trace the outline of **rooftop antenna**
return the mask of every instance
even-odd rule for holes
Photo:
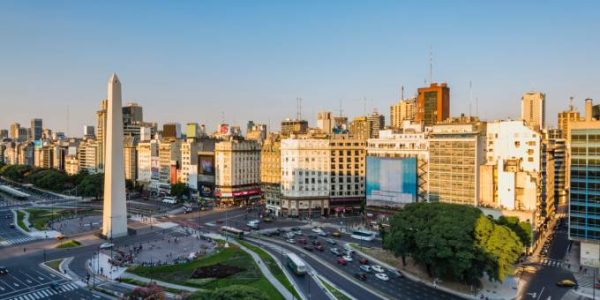
[[[399,100],[404,100],[404,87],[402,84],[401,89],[401,99]]]
[[[339,101],[339,115],[340,117],[343,116],[342,100],[341,98]]]
[[[302,99],[301,97],[297,97],[296,99],[297,103],[297,107],[296,118],[297,120],[301,120],[302,103]]]
[[[472,116],[471,105],[472,107],[472,81],[469,81],[469,90],[470,94],[469,99],[469,116]]]
[[[569,99],[569,110],[572,111],[573,111],[573,109],[574,105],[573,107],[574,98],[572,95]]]
[[[430,59],[429,72],[429,82],[430,84],[433,83],[433,60],[432,47],[430,44],[430,54],[429,61]]]
[[[67,110],[66,127],[66,136],[69,137],[69,130],[70,116],[70,112],[68,104],[67,106]]]

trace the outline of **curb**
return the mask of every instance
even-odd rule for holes
[[[358,299],[348,294],[347,292],[340,288],[332,282],[324,277],[320,275],[315,275],[317,281],[321,282],[321,286],[323,281],[324,282],[325,282],[329,285],[334,288],[345,296],[352,300],[358,300]],[[327,287],[323,286],[326,293],[330,298],[331,299],[337,299]]]

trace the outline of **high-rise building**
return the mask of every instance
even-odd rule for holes
[[[333,117],[331,112],[327,111],[322,111],[317,114],[317,127],[323,132],[328,134],[332,133],[333,127]]]
[[[177,139],[181,138],[181,125],[178,123],[167,123],[163,124],[163,138],[166,139]]]
[[[415,122],[423,122],[425,126],[431,126],[447,119],[450,115],[450,90],[446,83],[436,84],[438,83],[431,83],[429,87],[419,88],[416,105]]]
[[[560,129],[561,130],[562,138],[566,140],[569,140],[569,124],[572,122],[580,121],[581,119],[580,113],[575,109],[573,105],[570,105],[568,110],[563,111],[558,113],[558,129]]]
[[[545,128],[545,94],[540,92],[527,92],[522,96],[521,101],[521,120],[525,121],[527,125],[539,131]]]
[[[158,164],[159,159],[158,148],[158,140],[146,140],[141,142],[136,146],[137,150],[137,179],[136,181],[138,185],[146,187],[147,189],[151,189],[158,190],[158,181],[159,177]],[[152,179],[154,179],[156,184],[152,187],[151,184]]]
[[[42,119],[37,118],[31,120],[30,137],[34,140],[38,140],[42,138],[42,129],[43,131]]]
[[[600,201],[600,122],[592,118],[592,99],[586,99],[585,112],[585,119],[578,121],[574,121],[569,124],[570,131],[568,144],[570,155],[569,159],[570,165],[568,169],[570,174],[569,207],[569,239],[579,242],[580,256],[580,265],[596,268],[600,267],[600,241],[599,210],[597,206]]]
[[[7,139],[9,136],[9,131],[5,129],[0,129],[0,140],[5,139]]]
[[[198,151],[199,147],[197,142],[193,138],[189,138],[181,143],[181,175],[179,178],[179,182],[187,184],[189,188],[195,191],[198,189]]]
[[[393,104],[390,108],[390,118],[391,124],[389,125],[393,128],[400,128],[404,121],[414,121],[416,114],[416,103],[417,101],[415,97],[410,99],[405,99],[401,100],[397,103]]]
[[[98,165],[97,160],[99,156],[97,152],[100,148],[96,140],[88,139],[88,140],[81,142],[78,148],[77,155],[77,160],[79,164],[78,168],[80,171],[84,170],[91,174],[94,174],[98,172]]]
[[[329,140],[330,162],[330,182],[331,186],[329,200],[329,213],[339,215],[355,214],[360,211],[361,205],[365,201],[366,179],[366,141],[361,139],[357,139],[345,134],[341,135],[332,135]]]
[[[477,206],[479,202],[479,167],[485,160],[484,148],[485,126],[476,117],[464,117],[450,119],[433,126],[429,136],[429,197],[430,201],[442,202]]]
[[[231,139],[218,142],[215,146],[215,159],[216,179],[215,195],[219,201],[219,205],[227,207],[231,206],[248,205],[256,203],[261,199],[260,184],[260,158],[261,154],[260,145],[255,141],[243,140],[236,138],[229,138]]]
[[[139,124],[143,122],[143,108],[136,103],[128,103],[127,106],[122,107],[123,119],[123,124],[126,126],[135,124]]]
[[[292,134],[304,134],[308,132],[308,122],[305,120],[299,120],[295,119],[293,120],[288,118],[288,119],[283,120],[281,123],[281,134],[285,136],[288,136]]]
[[[186,128],[186,138],[189,139],[198,139],[202,136],[200,132],[201,129],[200,128],[198,123],[196,123],[190,122],[192,123],[187,123]]]
[[[107,111],[108,101],[109,100],[105,99],[101,101],[100,109],[96,113],[97,122],[96,131],[97,148],[96,155],[98,156],[96,160],[97,166],[96,168],[98,172],[104,172],[105,152],[105,145],[107,122]]]
[[[332,129],[333,133],[338,134],[344,134],[348,133],[348,118],[344,116],[334,116],[333,121],[333,127]]]
[[[379,131],[385,129],[385,119],[384,115],[379,114],[376,110],[366,117],[369,124],[369,138],[377,138],[379,135]]]
[[[371,131],[370,123],[367,117],[365,116],[361,116],[359,117],[355,117],[351,122],[349,126],[349,134],[358,139],[365,140],[370,138],[372,130]]]
[[[85,125],[83,129],[83,134],[85,138],[94,138],[95,136],[95,127],[92,125]]]
[[[281,212],[281,193],[280,189],[281,181],[281,139],[280,134],[270,133],[264,141],[261,147],[260,172],[260,179],[261,187],[266,209],[279,216]]]
[[[139,141],[137,137],[131,136],[125,136],[123,142],[124,150],[123,148],[124,161],[125,179],[131,181],[135,183],[137,176],[137,169],[138,171],[137,162],[137,152],[136,148]]]
[[[596,120],[600,120],[600,104],[597,104],[592,106],[592,118]]]
[[[559,203],[564,203],[566,200],[566,181],[567,176],[566,172],[567,168],[566,155],[566,140],[562,137],[563,135],[560,129],[549,129],[547,132],[548,150],[552,155],[554,162],[554,178],[555,180],[554,185],[555,191],[554,191],[556,206],[558,207]]]
[[[249,129],[251,130],[247,131],[246,139],[251,140],[255,140],[261,143],[267,138],[267,125],[265,124],[255,124]]]
[[[158,154],[159,152],[159,176],[158,187],[159,191],[167,194],[170,193],[171,184],[174,184],[178,182],[177,173],[180,167],[181,157],[181,140],[167,139],[160,141]]]
[[[17,140],[19,139],[20,135],[20,130],[19,132],[20,126],[20,124],[15,122],[10,125],[10,138],[16,141]]]

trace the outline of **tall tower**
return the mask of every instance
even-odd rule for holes
[[[419,88],[416,105],[417,110],[415,114],[415,122],[423,122],[425,126],[431,126],[439,122],[446,120],[450,115],[450,99],[449,88],[446,83],[436,84],[438,83],[431,83],[429,87]]]
[[[541,130],[545,128],[545,94],[540,92],[527,92],[522,96],[521,101],[521,119],[526,121],[527,125],[532,127],[536,130]]]
[[[105,138],[104,195],[103,218],[103,227],[102,234],[108,238],[118,237],[127,235],[127,217],[125,187],[125,178],[123,148],[123,126],[121,90],[121,84],[116,74],[113,74],[108,83],[107,116]]]

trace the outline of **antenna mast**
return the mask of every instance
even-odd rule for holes
[[[297,120],[301,120],[302,103],[302,99],[301,97],[297,97],[296,99],[297,103],[297,109],[296,118]]]
[[[569,99],[569,110],[572,111],[573,111],[573,104],[574,98],[572,95]]]
[[[402,84],[401,89],[401,99],[399,100],[404,100],[404,87]]]
[[[429,72],[429,82],[430,84],[433,83],[433,61],[432,46],[430,46],[430,54],[429,61],[430,59]]]
[[[471,109],[472,105],[472,81],[469,81],[469,90],[470,94],[469,99],[469,116],[473,116],[472,115],[471,113],[472,113]]]

